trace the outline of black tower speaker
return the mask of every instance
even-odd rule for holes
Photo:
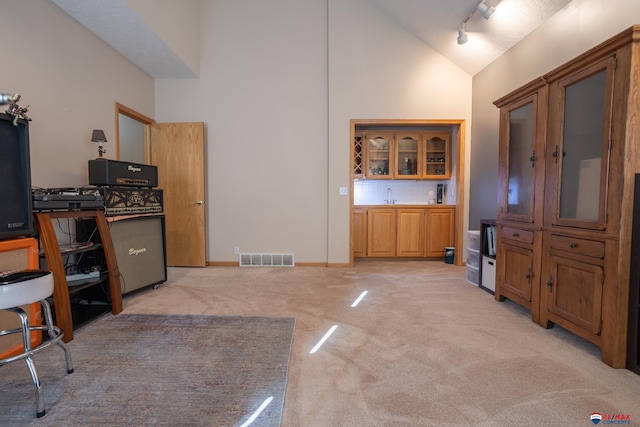
[[[32,204],[29,146],[28,122],[21,119],[16,121],[17,127],[13,124],[14,117],[0,112],[0,240],[8,239],[21,236],[33,235]]]
[[[127,218],[111,222],[110,231],[123,287],[123,295],[147,286],[161,283],[167,281],[165,234],[165,215],[153,215]]]

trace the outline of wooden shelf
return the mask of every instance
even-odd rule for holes
[[[56,324],[64,331],[64,341],[69,343],[73,338],[73,327],[72,310],[70,301],[70,289],[66,280],[66,273],[62,259],[62,253],[51,219],[56,218],[70,218],[79,219],[94,218],[97,225],[102,244],[71,250],[77,252],[102,248],[107,264],[111,301],[111,310],[114,315],[122,312],[122,298],[120,276],[114,249],[107,221],[102,211],[67,211],[39,212],[34,214],[42,246],[48,267],[54,277],[54,289],[53,298],[55,309]],[[91,283],[92,286],[104,280],[101,279]],[[71,292],[78,292],[74,288]]]

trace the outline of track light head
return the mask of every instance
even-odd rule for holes
[[[483,0],[478,4],[477,9],[482,15],[487,21],[492,15],[495,11],[495,7],[486,5]]]
[[[460,45],[464,44],[468,41],[468,37],[465,30],[464,23],[463,26],[462,24],[458,30],[458,32],[457,43]]]

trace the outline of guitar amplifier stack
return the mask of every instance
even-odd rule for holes
[[[89,184],[97,186],[104,199],[105,216],[113,216],[137,214],[163,213],[163,193],[161,189],[155,188],[158,184],[158,173],[157,166],[104,159],[89,160]]]
[[[89,183],[97,187],[104,200],[105,215],[110,225],[110,231],[123,285],[123,295],[151,285],[155,285],[167,281],[166,256],[166,239],[164,210],[162,189],[158,189],[158,173],[157,166],[104,159],[89,160]]]

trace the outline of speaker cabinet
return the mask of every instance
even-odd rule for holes
[[[147,286],[161,283],[167,280],[166,258],[165,219],[164,215],[157,215],[153,216],[143,216],[118,219],[110,222],[110,232],[122,281],[123,294],[127,294]]]
[[[14,127],[14,117],[0,112],[0,240],[23,236],[31,236],[33,232],[31,184],[29,146],[28,123],[21,119],[16,121]]]

